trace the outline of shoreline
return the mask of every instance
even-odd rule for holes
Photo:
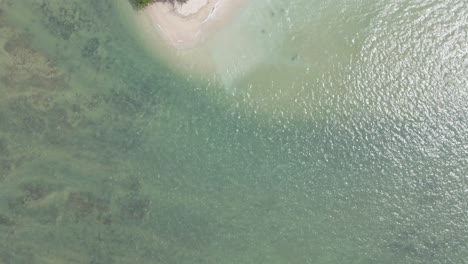
[[[156,2],[149,5],[143,10],[144,15],[164,41],[176,49],[190,49],[200,45],[213,35],[217,31],[221,29],[232,20],[232,18],[240,12],[250,0],[189,0],[184,3]]]

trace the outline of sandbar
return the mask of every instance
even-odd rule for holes
[[[245,7],[249,0],[189,0],[184,3],[156,2],[151,4],[145,8],[144,13],[149,19],[154,28],[158,31],[162,38],[172,46],[178,49],[183,49],[192,48],[203,42],[218,30],[222,29],[236,15]]]

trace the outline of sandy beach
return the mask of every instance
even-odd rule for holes
[[[154,27],[160,34],[162,38],[176,48],[181,49],[191,48],[202,42],[215,32],[220,29],[230,21],[235,15],[239,13],[249,0],[188,0],[185,4],[175,3],[176,4],[156,2],[145,8],[144,12],[151,22]]]

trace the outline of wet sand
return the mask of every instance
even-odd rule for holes
[[[146,17],[148,18],[164,40],[177,49],[182,49],[193,48],[211,36],[215,32],[227,24],[235,15],[239,13],[249,0],[189,0],[187,3],[181,4],[162,3],[158,2],[150,5],[144,11]]]

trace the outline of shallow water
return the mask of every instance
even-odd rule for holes
[[[287,5],[278,0],[253,2],[234,22],[207,42],[208,54],[214,66],[202,74],[180,69],[150,52],[137,30],[132,11],[126,0],[110,1],[72,0],[24,1],[0,0],[0,209],[0,263],[466,263],[468,228],[468,79],[468,4],[464,1],[293,1]]]

